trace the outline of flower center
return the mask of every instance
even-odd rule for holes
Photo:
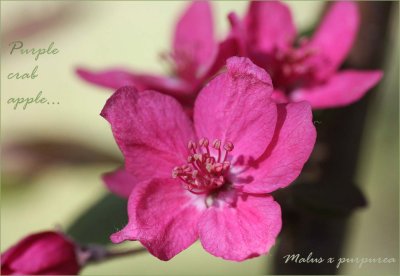
[[[314,48],[307,47],[306,42],[300,44],[300,48],[291,47],[288,49],[276,49],[272,57],[272,62],[270,65],[270,71],[276,87],[287,93],[299,86],[307,85],[313,82],[316,78],[316,69],[314,56],[316,52]]]
[[[198,141],[200,142],[189,141],[188,146],[189,155],[187,159],[187,164],[176,167],[172,170],[172,177],[182,180],[186,189],[195,194],[206,194],[224,185],[226,181],[227,173],[231,165],[230,161],[228,161],[228,155],[234,148],[232,142],[227,141],[222,145],[221,139],[215,139],[210,147],[208,138],[203,138]]]

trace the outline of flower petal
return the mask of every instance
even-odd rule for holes
[[[76,68],[76,74],[87,82],[95,84],[101,86],[109,88],[117,89],[123,86],[131,85],[135,85],[134,77],[133,74],[124,69],[112,69],[96,72],[87,69],[81,68]]]
[[[213,76],[221,70],[225,65],[228,58],[238,55],[239,48],[237,44],[237,40],[230,36],[229,35],[226,39],[219,43],[218,47],[218,51],[216,56],[211,67],[209,68],[208,72],[204,75],[204,79],[207,79]]]
[[[312,121],[312,114],[310,105],[306,102],[283,104],[278,105],[278,119],[274,136],[269,146],[262,156],[255,162],[254,166],[250,167],[238,177],[235,181],[239,185],[243,185],[243,191],[249,193],[269,193],[283,187],[288,185],[298,177],[305,163],[308,159],[313,149],[316,138],[316,131]]]
[[[359,14],[357,6],[357,3],[349,1],[333,2],[310,42],[310,47],[315,48],[318,56],[323,56],[329,64],[329,70],[336,70],[345,59],[352,46],[357,34],[359,26]]]
[[[293,101],[302,101],[304,100],[310,102],[313,108],[329,108],[345,106],[360,100],[369,90],[379,82],[383,75],[382,71],[369,71],[347,70],[339,72],[331,77],[326,83],[309,88],[300,89],[293,92],[291,96]]]
[[[236,54],[232,56],[248,56],[247,47],[247,36],[250,35],[246,33],[245,24],[244,25],[244,20],[240,19],[238,15],[234,12],[230,12],[228,15],[228,19],[230,24],[230,31],[228,37],[231,40],[235,43],[231,43],[233,47],[232,48],[236,53]]]
[[[88,82],[101,86],[114,89],[117,89],[124,86],[134,86],[139,90],[155,90],[165,94],[171,95],[179,99],[183,99],[194,96],[195,85],[189,83],[177,78],[160,76],[149,74],[140,74],[132,73],[126,70],[120,69],[113,69],[96,72],[81,68],[77,68],[76,72],[80,77]]]
[[[174,54],[177,56],[178,61],[182,61],[187,67],[189,61],[194,67],[187,69],[197,71],[198,68],[204,73],[211,64],[217,48],[216,42],[214,38],[214,30],[212,13],[210,3],[207,1],[193,1],[189,6],[178,22],[176,28],[173,43]]]
[[[167,94],[173,96],[179,100],[185,99],[187,98],[191,98],[195,96],[196,83],[189,83],[181,79],[173,77],[167,77],[148,74],[134,74],[134,81],[137,85],[135,86],[140,90],[153,90],[158,91],[164,94]]]
[[[220,75],[213,80],[205,87],[201,91],[196,100],[194,111],[194,119],[196,131],[199,137],[206,137],[209,139],[221,139],[223,142],[229,140],[235,145],[234,156],[242,155],[257,158],[265,149],[272,137],[276,121],[276,106],[270,98],[272,91],[272,84],[269,75],[262,69],[256,66],[247,58],[242,58],[234,57],[227,60],[227,72]]]
[[[247,37],[247,44],[257,52],[261,51],[267,53],[268,53],[276,48],[284,48],[287,46],[292,44],[296,36],[296,30],[290,10],[287,5],[278,1],[251,1],[249,7],[245,20]]]
[[[199,232],[200,240],[205,250],[214,255],[228,260],[241,261],[267,253],[274,244],[275,240],[281,229],[281,210],[279,204],[273,200],[272,196],[267,195],[261,196],[243,195],[238,198],[234,205],[227,205],[220,207],[209,207],[202,217],[199,223]]]
[[[178,180],[170,179],[156,179],[148,183],[143,184],[134,189],[129,199],[128,210],[129,222],[125,228],[111,236],[111,240],[115,243],[119,243],[126,240],[138,240],[155,256],[160,259],[165,261],[170,259],[188,247],[196,241],[198,237],[198,232],[197,225],[201,215],[205,208],[204,198],[202,199],[198,196],[190,193],[181,186]]]
[[[125,198],[129,198],[129,196],[134,186],[137,184],[134,177],[123,168],[121,168],[114,171],[103,174],[102,178],[108,189],[113,193],[121,197]]]
[[[194,138],[192,124],[180,105],[174,98],[152,91],[138,92],[134,87],[124,87],[117,90],[108,100],[101,114],[111,125],[115,139],[121,150],[125,158],[125,168],[130,173],[137,183],[157,177],[170,177],[173,167],[181,164],[185,162],[187,157],[187,145],[188,141]]]

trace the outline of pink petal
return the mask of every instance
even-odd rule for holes
[[[383,75],[382,71],[369,71],[347,70],[339,72],[331,77],[326,83],[309,88],[300,89],[295,91],[291,96],[293,101],[302,101],[304,100],[310,102],[313,108],[329,108],[345,106],[360,100],[369,90],[379,82]]]
[[[334,2],[329,9],[312,38],[310,42],[310,47],[315,48],[317,54],[323,56],[329,64],[329,69],[334,70],[343,62],[351,48],[358,32],[359,22],[359,14],[356,2],[344,1],[342,2]]]
[[[173,96],[179,100],[195,97],[196,95],[196,89],[197,83],[189,83],[181,79],[173,77],[169,77],[159,76],[148,74],[135,74],[134,79],[136,86],[139,90],[153,90],[158,91],[164,94],[167,94]]]
[[[231,12],[228,14],[228,18],[230,25],[231,29],[228,38],[235,41],[235,45],[237,53],[236,55],[239,56],[248,56],[247,39],[248,36],[252,37],[251,36],[252,32],[250,32],[250,34],[246,32],[245,25],[243,22],[235,12]],[[255,45],[250,45],[253,46]]]
[[[208,208],[202,217],[199,223],[199,232],[200,240],[205,250],[214,255],[228,260],[241,261],[267,253],[274,244],[275,240],[281,229],[281,210],[279,204],[275,202],[271,196],[265,195],[261,196],[243,195],[238,197],[234,205],[229,205]]]
[[[306,102],[283,104],[278,105],[278,119],[274,136],[270,144],[265,152],[256,162],[254,166],[250,168],[238,177],[252,181],[249,183],[244,182],[243,191],[249,193],[269,193],[279,188],[286,187],[298,177],[305,163],[308,159],[313,149],[316,138],[316,131],[312,121],[312,114],[310,105]],[[235,182],[240,183],[239,179]]]
[[[205,208],[204,197],[202,200],[199,196],[192,194],[183,188],[178,180],[170,179],[156,179],[148,183],[141,185],[134,189],[129,199],[128,210],[129,222],[125,228],[111,236],[111,240],[115,243],[119,243],[126,240],[138,240],[155,256],[160,259],[165,261],[170,259],[188,247],[196,241],[198,237],[198,232],[197,225],[201,215]]]
[[[88,82],[101,86],[109,88],[117,89],[124,86],[134,86],[139,90],[154,90],[177,97],[179,99],[191,98],[195,96],[195,84],[191,84],[179,79],[171,77],[158,76],[149,74],[140,74],[132,73],[122,69],[113,69],[96,72],[80,68],[75,71],[80,77]]]
[[[238,54],[238,49],[237,40],[232,37],[227,37],[227,38],[220,43],[219,43],[218,47],[218,51],[216,56],[212,65],[204,76],[204,79],[207,79],[213,76],[217,73],[225,66],[226,62],[227,59]]]
[[[187,154],[187,145],[188,141],[194,138],[192,124],[180,105],[174,98],[152,91],[138,92],[134,87],[124,87],[117,90],[108,100],[101,114],[111,125],[114,136],[125,158],[125,168],[137,182],[147,181],[156,177],[170,177],[173,167],[180,165],[186,162]]]
[[[96,72],[81,68],[76,69],[76,74],[87,82],[95,84],[101,86],[109,88],[117,89],[123,86],[131,85],[135,85],[134,77],[133,74],[123,69],[112,69]]]
[[[113,193],[119,196],[124,198],[128,198],[134,186],[137,184],[134,177],[123,168],[121,168],[114,171],[103,174],[102,178],[108,189]]]
[[[280,48],[284,48],[288,45],[292,44],[297,34],[290,10],[287,5],[278,1],[251,1],[245,20],[248,46],[257,51],[268,52],[272,51],[275,47]]]
[[[224,67],[228,58],[235,56],[245,56],[244,37],[243,39],[244,32],[242,31],[243,27],[238,17],[235,13],[231,12],[228,17],[232,26],[231,27],[231,31],[228,35],[223,41],[218,44],[218,50],[213,63],[204,77],[206,79],[213,76]]]
[[[205,137],[211,140],[218,139],[225,141],[232,141],[235,147],[233,152],[235,156],[241,155],[250,156],[257,158],[265,149],[272,137],[276,121],[276,105],[271,101],[270,97],[272,93],[272,84],[269,75],[262,69],[256,66],[247,58],[242,58],[234,57],[227,60],[227,71],[214,79],[206,86],[201,91],[196,100],[194,111],[194,119],[196,131],[199,137]]]
[[[208,1],[193,1],[189,6],[178,22],[176,28],[173,43],[174,54],[177,55],[178,60],[185,61],[191,63],[195,67],[187,69],[197,71],[198,68],[203,74],[211,64],[216,51],[217,45],[214,39],[214,32],[212,12],[210,4]]]

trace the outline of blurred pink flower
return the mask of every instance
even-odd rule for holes
[[[269,72],[274,83],[275,89],[273,97],[279,102],[306,101],[310,102],[313,108],[330,108],[348,105],[358,100],[382,78],[382,72],[378,70],[371,71],[351,70],[338,70],[350,50],[358,32],[359,24],[359,15],[356,2],[337,2],[333,3],[311,39],[302,38],[295,43],[297,34],[289,8],[283,3],[276,1],[252,1],[243,20],[239,19],[237,15],[232,12],[229,16],[232,28],[231,37],[236,39],[238,47],[236,54],[249,57],[255,63]]]
[[[123,229],[111,236],[112,241],[117,243],[127,240],[138,240],[154,255],[162,260],[169,260],[199,239],[206,250],[216,256],[229,260],[240,261],[267,253],[273,245],[281,227],[281,208],[269,193],[289,185],[300,173],[314,146],[316,134],[312,121],[311,107],[307,102],[283,104],[277,104],[270,99],[273,89],[269,75],[246,58],[233,57],[227,60],[227,71],[219,75],[201,90],[195,102],[193,121],[187,116],[178,102],[172,97],[151,91],[139,92],[133,87],[119,88],[107,102],[101,114],[111,125],[114,136],[125,158],[125,170],[119,170],[114,174],[108,174],[105,179],[111,190],[122,196],[130,195],[128,205],[129,222]]]
[[[227,40],[219,45],[214,38],[214,28],[211,7],[209,1],[193,1],[178,21],[175,30],[172,46],[172,51],[169,56],[170,61],[172,65],[173,76],[162,76],[144,73],[136,73],[121,69],[110,69],[98,72],[94,72],[81,68],[77,68],[77,74],[86,81],[102,86],[117,89],[128,84],[134,86],[139,90],[154,90],[171,95],[178,99],[182,103],[188,105],[192,105],[199,89],[206,79],[216,73],[224,63],[230,53],[227,50]]]
[[[1,255],[1,275],[77,275],[80,269],[74,243],[66,238],[63,234],[51,231],[47,231],[29,235],[10,248]]]

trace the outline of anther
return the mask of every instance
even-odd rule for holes
[[[228,152],[231,152],[234,148],[234,146],[232,142],[228,141],[226,141],[224,145],[224,149]]]
[[[191,150],[196,150],[197,146],[195,142],[191,140],[188,142],[188,149]]]
[[[219,163],[216,163],[214,166],[214,168],[215,172],[219,173],[220,172],[223,170],[223,164]]]
[[[199,161],[202,162],[202,155],[200,154],[194,154],[193,157],[194,159]]]
[[[179,167],[175,167],[172,171],[172,177],[175,178],[179,175],[180,172],[181,174],[181,168]]]
[[[218,150],[219,148],[220,150],[221,144],[221,140],[217,139],[216,138],[213,142],[213,147]]]
[[[209,157],[206,159],[206,163],[213,164],[215,163],[215,158],[213,157]]]
[[[223,185],[224,181],[224,179],[221,175],[219,178],[214,181],[214,183],[218,186],[219,186]]]
[[[199,141],[199,146],[201,146],[208,147],[209,143],[208,139],[206,138],[201,138]]]

